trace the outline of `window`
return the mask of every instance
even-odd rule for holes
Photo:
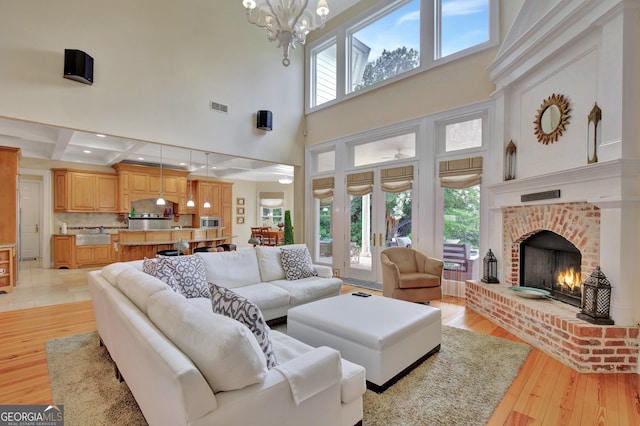
[[[445,125],[445,148],[446,152],[455,151],[465,149],[481,147],[482,145],[482,119],[480,118]]]
[[[410,134],[401,135],[387,138],[354,146],[353,150],[354,156],[354,166],[358,167],[368,165],[384,162],[401,160],[415,157],[416,153],[416,133],[408,133]]]
[[[390,12],[382,13],[370,21],[355,27],[349,33],[348,39],[351,54],[350,61],[350,91],[356,91],[418,67],[420,63],[420,0],[414,0]]]
[[[279,224],[284,222],[284,216],[282,207],[275,208],[261,207],[261,225],[267,227],[272,227]]]
[[[498,44],[498,0],[396,0],[388,2],[378,2],[363,14],[331,31],[326,37],[308,46],[306,86],[307,90],[307,112],[322,105],[334,103],[363,92],[372,87],[379,86],[436,66]]]
[[[330,172],[335,170],[335,153],[334,149],[329,151],[319,152],[314,152],[311,154],[312,164],[312,169],[314,173]]]
[[[335,39],[313,50],[311,54],[312,62],[311,67],[313,80],[311,96],[311,105],[316,106],[321,105],[336,98],[337,67],[336,52],[336,44]]]
[[[435,26],[440,29],[440,33],[435,32],[435,38],[436,42],[434,59],[438,59],[483,43],[489,40],[489,29],[490,25],[489,16],[490,5],[488,0],[470,0],[462,2],[458,0],[438,0],[435,5],[441,10],[436,15],[436,19],[440,18],[440,25]]]
[[[259,192],[260,224],[261,226],[272,227],[284,222],[284,192]]]

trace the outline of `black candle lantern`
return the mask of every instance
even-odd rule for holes
[[[603,325],[613,325],[614,321],[610,318],[609,314],[611,299],[611,286],[609,282],[598,266],[590,276],[583,284],[584,288],[582,298],[582,308],[581,312],[577,314],[577,317],[594,324]]]
[[[497,260],[495,256],[490,248],[483,260],[483,277],[480,281],[487,283],[499,283],[497,276]]]

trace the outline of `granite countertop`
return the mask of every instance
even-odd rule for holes
[[[158,245],[165,245],[174,244],[178,241],[174,240],[166,240],[164,241],[137,242],[119,242],[118,244],[121,246],[135,246]],[[226,237],[203,238],[197,239],[183,239],[182,241],[189,243],[198,243],[210,241],[219,241],[226,240],[231,238],[235,238],[235,236],[228,236]]]

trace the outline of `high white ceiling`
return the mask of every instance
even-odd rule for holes
[[[0,146],[20,147],[23,157],[30,158],[107,166],[122,162],[159,166],[161,162],[160,144],[151,143],[109,136],[100,137],[92,133],[21,121],[0,117]],[[259,160],[235,157],[212,153],[209,156],[209,176],[227,179],[263,182],[275,182],[284,177],[293,177],[293,167]],[[206,175],[207,156],[202,152],[178,147],[162,146],[162,165],[166,167],[188,170],[195,175]],[[328,0],[330,11],[329,18],[335,17],[360,0]]]

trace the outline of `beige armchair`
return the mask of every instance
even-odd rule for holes
[[[441,289],[441,280],[444,263],[438,259],[430,258],[414,249],[407,247],[390,247],[381,252],[381,260],[384,296],[414,302],[424,302],[434,299],[440,299],[442,294]]]

